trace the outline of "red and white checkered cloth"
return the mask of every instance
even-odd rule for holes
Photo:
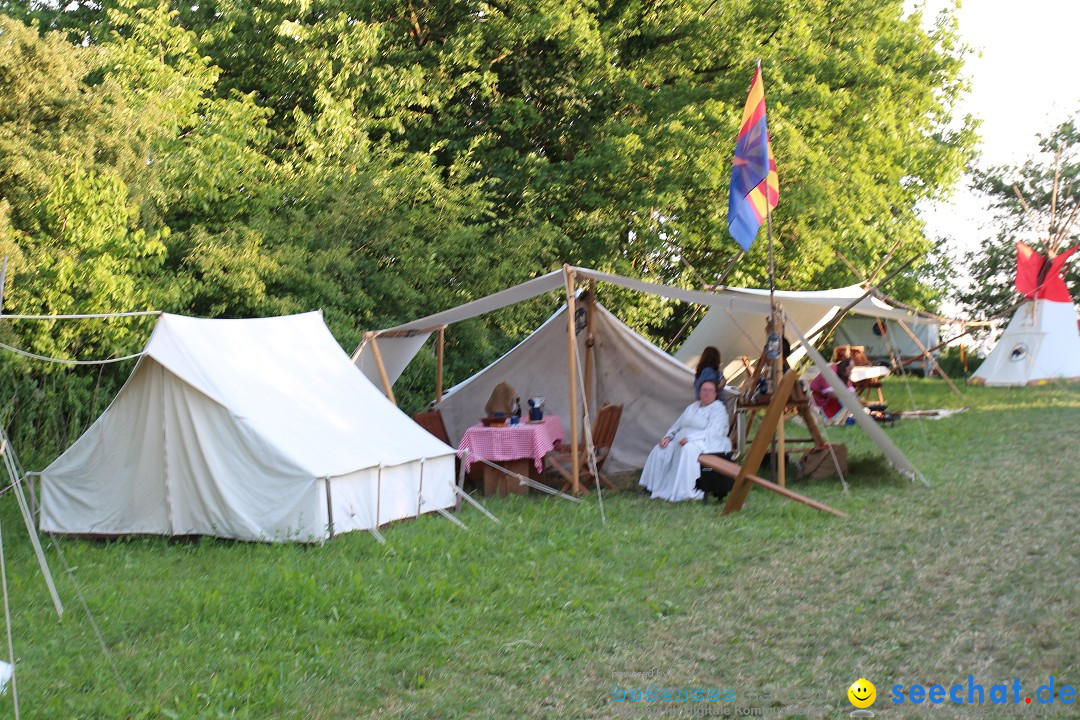
[[[507,461],[529,458],[533,459],[537,472],[543,472],[543,458],[564,436],[560,418],[553,415],[546,415],[541,423],[528,423],[522,422],[517,425],[498,427],[485,427],[481,424],[468,427],[456,452],[459,457],[465,457],[467,471],[473,458],[482,459],[494,462]],[[464,456],[468,449],[468,457]]]

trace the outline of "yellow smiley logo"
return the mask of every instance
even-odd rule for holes
[[[876,701],[876,689],[874,685],[864,678],[860,678],[851,685],[848,690],[848,697],[853,706],[860,709],[870,707]]]

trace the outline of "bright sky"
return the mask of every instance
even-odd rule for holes
[[[966,65],[972,88],[970,94],[961,102],[959,114],[969,113],[983,120],[980,131],[982,137],[980,167],[1018,164],[1037,153],[1036,133],[1047,133],[1074,112],[1080,112],[1080,79],[1077,75],[1076,37],[1080,26],[1080,2],[1069,0],[965,0],[958,14],[960,37],[979,54],[968,59]],[[979,245],[992,231],[984,228],[990,219],[984,200],[972,195],[965,177],[956,188],[954,201],[924,210],[931,237],[951,237],[954,257]],[[927,0],[928,17],[947,5],[947,0]]]

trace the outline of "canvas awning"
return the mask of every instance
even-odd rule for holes
[[[769,291],[758,289],[724,288],[713,291],[691,290],[578,267],[573,267],[578,282],[589,280],[608,283],[640,292],[708,307],[708,312],[674,357],[691,365],[707,345],[717,346],[727,361],[746,354],[756,360],[762,346],[764,319],[770,312]],[[416,320],[372,333],[376,341],[390,384],[394,383],[431,334],[451,324],[482,315],[546,293],[565,289],[564,271],[555,271],[469,303]],[[858,301],[850,310],[856,314],[891,319],[901,319],[908,323],[933,321],[892,306],[857,285],[822,291],[777,291],[776,296],[787,316],[809,335],[832,320],[841,309]],[[373,353],[365,351],[372,338],[366,338],[353,356],[360,370],[376,384],[381,382]],[[798,359],[801,350],[792,357]]]

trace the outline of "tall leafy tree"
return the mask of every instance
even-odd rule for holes
[[[101,65],[102,49],[74,47],[56,32],[40,36],[37,30],[0,15],[0,249],[10,259],[4,309],[10,312],[53,314],[97,312],[145,308],[155,303],[165,251],[162,229],[145,224],[128,182],[141,158],[119,130],[128,111],[124,98],[111,83],[87,81]],[[10,329],[27,349],[49,355],[107,355],[129,351],[143,340],[132,337],[129,322],[89,327],[69,324],[56,328],[40,323]]]
[[[1016,241],[1023,241],[1045,256],[1054,255],[1080,243],[1080,124],[1080,118],[1075,116],[1038,138],[1040,153],[1018,166],[993,167],[975,174],[975,185],[989,201],[996,227],[994,235],[985,239],[981,246],[965,255],[970,284],[958,293],[958,299],[977,317],[998,317],[1008,313],[1019,299],[1014,286],[1016,266]],[[1066,267],[1065,281],[1075,298],[1080,290],[1080,264],[1073,260]]]
[[[899,241],[899,259],[924,255],[930,247],[914,209],[918,201],[943,194],[969,158],[974,137],[969,123],[954,123],[952,106],[963,87],[954,20],[946,13],[931,30],[899,0],[717,2],[710,0],[631,1],[593,0],[425,0],[349,2],[103,0],[59,5],[8,1],[0,8],[69,34],[63,53],[83,64],[66,75],[80,129],[56,140],[114,147],[110,155],[98,152],[70,179],[105,201],[82,206],[112,209],[110,243],[123,225],[134,267],[150,274],[136,288],[162,308],[217,317],[325,308],[331,327],[346,346],[357,340],[360,332],[456,304],[571,261],[696,286],[687,262],[712,279],[736,253],[725,222],[730,158],[754,58],[763,59],[773,142],[780,166],[782,200],[774,218],[780,286],[793,289],[852,282],[834,249],[866,268]],[[469,343],[468,364],[504,347],[552,307],[538,302],[461,331],[452,342]],[[669,304],[616,294],[612,303],[639,327],[667,336],[680,321]],[[759,286],[766,280],[765,242],[758,242],[729,280]],[[890,290],[907,300],[929,297],[925,271],[916,270]],[[13,194],[0,227],[8,236],[21,231],[29,203]],[[59,49],[55,34],[42,39]],[[58,224],[41,231],[54,238]]]
[[[854,281],[833,250],[868,268],[898,242],[901,258],[925,256],[931,248],[914,208],[919,201],[944,194],[972,155],[973,125],[952,118],[952,103],[963,89],[961,52],[953,19],[946,13],[929,32],[919,15],[905,15],[903,2],[773,2],[734,4],[700,2],[618,3],[539,0],[516,3],[456,2],[268,4],[229,0],[200,4],[182,12],[233,91],[253,92],[272,109],[277,147],[287,151],[297,122],[349,116],[351,132],[432,157],[448,179],[481,185],[489,210],[483,240],[518,250],[506,273],[541,272],[566,260],[691,283],[683,258],[713,278],[736,251],[726,232],[727,193],[731,151],[754,57],[764,61],[774,147],[780,162],[783,201],[775,216],[781,286],[812,287]],[[763,242],[738,264],[732,282],[760,286],[767,276]],[[932,292],[915,270],[891,289],[907,299],[926,300]]]

